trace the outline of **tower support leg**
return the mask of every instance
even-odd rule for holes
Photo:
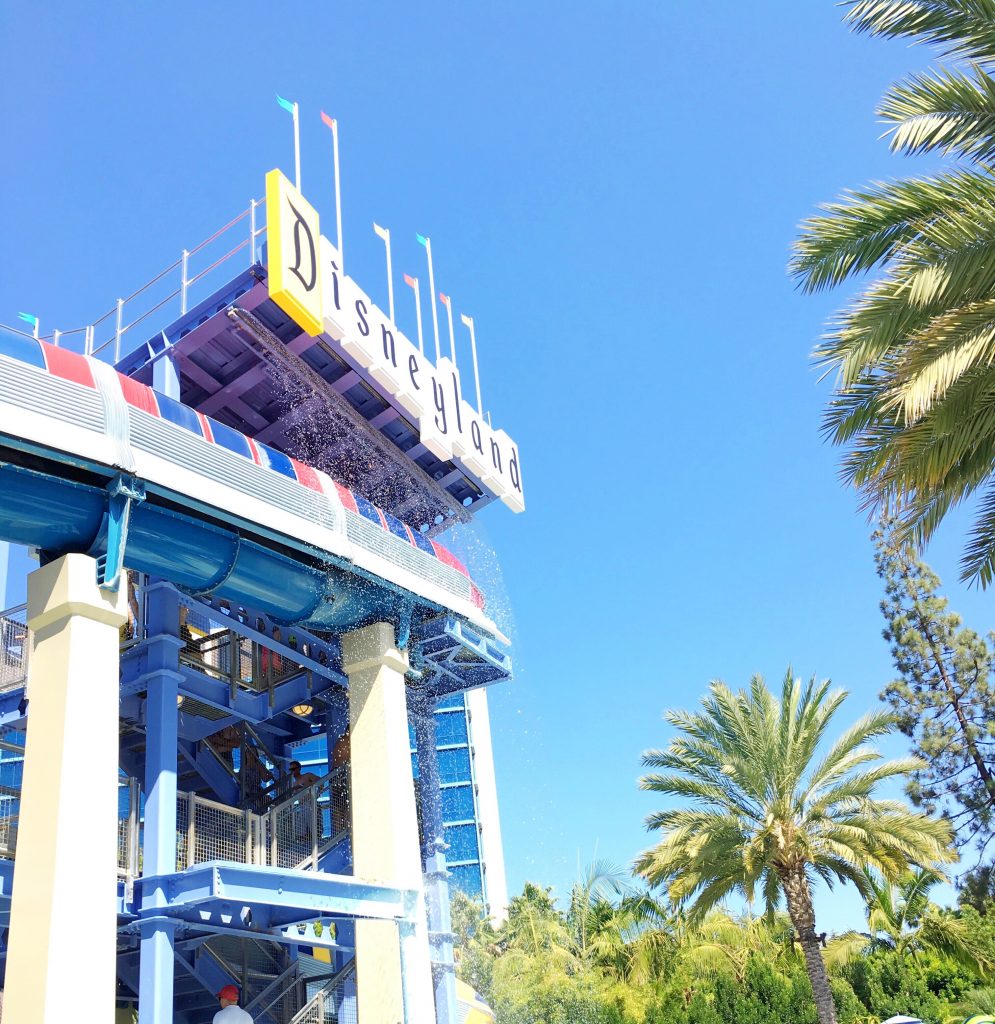
[[[53,1024],[66,1018],[67,998],[97,1021],[112,1020],[116,986],[119,631],[127,618],[126,587],[117,593],[98,588],[96,559],[80,554],[67,554],[32,572],[28,580],[28,625],[33,632],[28,681],[29,710],[11,912],[11,925],[4,998],[5,1017],[20,1024]],[[86,943],[83,949],[73,921],[86,921]]]
[[[177,592],[165,583],[157,582],[147,589],[145,658],[148,670],[146,714],[145,819],[143,847],[143,874],[147,880],[142,892],[139,997],[139,1024],[171,1024],[173,1017],[174,939],[175,923],[160,915],[168,900],[162,885],[155,882],[156,876],[168,875],[176,870],[177,741],[177,706],[179,675],[179,605]]]
[[[342,663],[349,680],[351,751],[353,872],[359,877],[393,882],[422,892],[422,885],[417,820],[411,763],[404,675],[408,668],[407,655],[396,648],[393,627],[387,623],[377,623],[345,634],[342,639]],[[372,1022],[426,1024],[434,1020],[431,968],[423,900],[419,900],[409,927],[404,928],[403,964],[399,930],[390,922],[356,921],[356,953],[359,1020]]]
[[[446,865],[440,782],[438,763],[434,702],[424,694],[411,702],[411,717],[415,733],[419,772],[418,794],[422,821],[425,894],[427,906],[437,1024],[454,1024],[458,1021],[455,979],[455,969],[449,895],[448,872]]]

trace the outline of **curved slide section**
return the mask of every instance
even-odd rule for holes
[[[105,364],[8,330],[0,330],[0,539],[37,547],[54,556],[73,551],[101,554],[115,543],[112,512],[127,508],[124,563],[130,568],[164,577],[188,591],[258,608],[280,621],[325,629],[346,629],[378,618],[396,620],[410,612],[413,624],[452,610],[491,635],[504,639],[485,613],[483,597],[464,567],[449,551],[320,472],[115,372]]]

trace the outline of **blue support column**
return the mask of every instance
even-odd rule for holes
[[[146,717],[145,814],[142,873],[146,878],[176,871],[177,733],[177,703],[179,682],[178,659],[182,642],[179,636],[179,605],[177,592],[165,583],[157,581],[147,591],[147,662],[148,670]],[[166,894],[160,886],[143,887],[139,995],[139,1024],[171,1024],[173,1017],[174,940],[175,923],[158,913],[168,902]]]
[[[455,970],[450,910],[450,901],[441,802],[441,792],[436,743],[436,726],[433,701],[423,694],[411,705],[411,716],[415,734],[419,773],[418,793],[422,818],[424,876],[437,1020],[438,1024],[456,1024],[458,1019],[455,984]]]
[[[152,365],[153,371],[153,389],[175,400],[180,401],[180,383],[177,368],[171,353],[167,352],[154,361]]]

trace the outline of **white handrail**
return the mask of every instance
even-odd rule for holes
[[[258,212],[266,205],[264,198],[251,200],[249,205],[224,225],[192,248],[183,250],[181,257],[170,264],[124,298],[120,298],[106,313],[85,326],[67,330],[57,330],[42,339],[57,344],[65,345],[67,339],[82,334],[84,354],[101,355],[112,349],[114,362],[118,361],[124,353],[124,339],[132,329],[179,297],[179,316],[186,315],[190,304],[190,289],[210,276],[244,249],[249,248],[249,266],[255,263],[256,239],[266,232],[266,225],[257,226]],[[189,260],[240,224],[246,218],[250,219],[248,235],[204,268],[191,275],[189,266]],[[143,306],[129,322],[125,323],[125,308],[179,268],[181,272],[179,285],[163,298],[158,298],[147,308]],[[107,340],[96,343],[95,329],[114,317],[114,332]],[[3,326],[27,337],[34,337],[16,328]]]

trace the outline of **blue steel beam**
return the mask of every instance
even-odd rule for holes
[[[222,623],[233,631],[310,670],[315,674],[344,686],[348,683],[341,669],[341,655],[338,643],[320,638],[299,626],[288,626],[257,609],[242,606],[226,609],[226,602],[208,596],[197,599],[181,596],[181,604],[213,620]],[[262,623],[263,630],[256,629],[258,621]],[[279,630],[280,640],[273,634]]]
[[[263,268],[258,264],[241,273],[163,330],[154,335],[127,355],[123,356],[115,366],[118,371],[150,385],[152,380],[151,365],[171,352],[179,341],[186,339],[194,341],[199,328],[203,328],[214,314],[218,313],[237,300],[242,308],[252,309],[268,297],[268,289],[258,280]],[[209,327],[204,337],[213,337],[216,331]]]
[[[359,917],[383,920],[411,920],[417,908],[418,891],[359,879],[310,871],[290,871],[277,868],[215,861],[155,877],[146,876],[136,881],[136,892],[151,886],[165,894],[165,904],[155,910],[174,919],[206,924],[209,918],[238,928],[245,922],[247,909],[253,925],[265,920],[265,927],[279,928],[323,916]]]
[[[234,718],[254,722],[262,722],[283,713],[327,690],[314,688],[306,672],[292,677],[275,688],[272,706],[267,692],[255,693],[238,688],[233,698],[229,682],[214,678],[185,665],[180,665],[179,693],[189,696]],[[145,691],[155,672],[145,671],[143,648],[134,648],[122,658],[122,695],[126,697]],[[188,739],[204,738],[185,727],[181,733]],[[214,723],[205,735],[222,728],[225,722]]]
[[[453,615],[446,614],[420,624],[413,637],[414,660],[419,667],[431,669],[432,678],[425,681],[424,688],[437,698],[459,691],[492,684],[509,678],[512,671],[512,659],[498,645]]]
[[[231,806],[237,806],[239,798],[239,783],[227,773],[211,752],[181,738],[178,742],[178,752],[184,759],[212,789],[216,799]]]

